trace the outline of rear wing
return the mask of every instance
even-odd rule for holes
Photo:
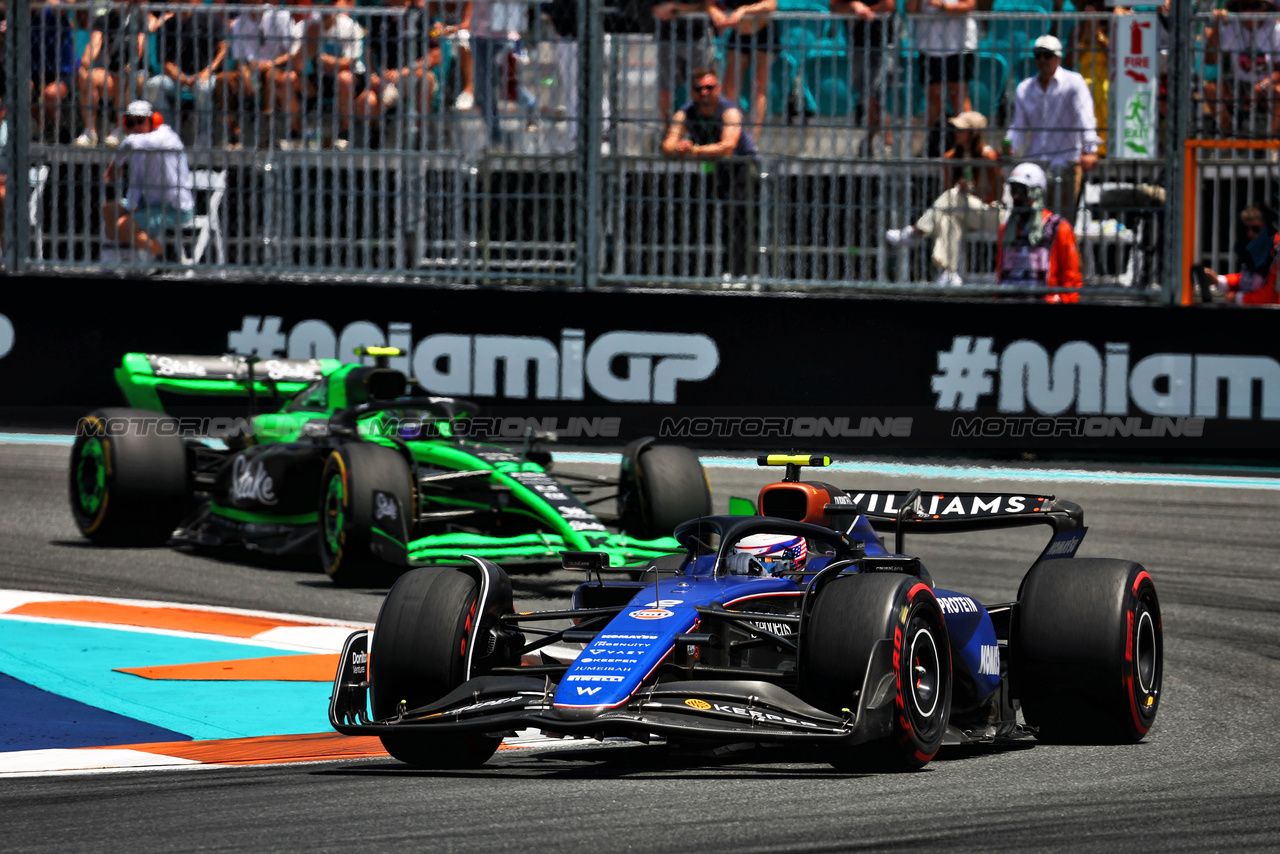
[[[907,529],[923,533],[983,530],[1042,524],[1050,525],[1056,532],[1079,529],[1083,524],[1083,509],[1075,503],[1043,495],[1017,493],[923,492],[919,490],[876,492],[849,492],[849,497],[877,530],[893,529],[900,521]],[[840,505],[828,505],[827,511],[848,514]]]
[[[830,515],[840,516],[863,515],[875,531],[896,531],[895,552],[902,554],[904,533],[948,533],[1046,525],[1053,529],[1054,535],[1042,553],[1040,559],[1073,556],[1087,531],[1083,523],[1083,509],[1075,503],[1044,495],[1017,493],[926,492],[915,489],[909,491],[847,492],[852,504],[828,504],[825,509]]]
[[[160,393],[206,398],[213,397],[245,397],[252,401],[261,396],[280,398],[295,395],[313,382],[337,370],[342,363],[335,359],[253,359],[237,355],[214,356],[128,353],[114,373],[116,381],[131,407],[154,411],[164,411]]]

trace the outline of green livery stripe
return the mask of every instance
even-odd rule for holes
[[[315,512],[293,515],[270,515],[224,507],[210,503],[210,510],[213,514],[236,521],[261,524],[299,525],[316,524],[319,519],[319,513]]]
[[[446,534],[421,538],[409,544],[408,551],[412,563],[456,563],[464,553],[497,560],[537,557],[554,557],[572,546],[565,538],[552,534],[531,534],[509,537],[492,537],[470,534]],[[668,537],[650,541],[634,540],[623,535],[610,535],[606,544],[593,546],[591,550],[603,552],[610,556],[612,566],[624,565],[682,551],[675,540]]]
[[[394,543],[400,548],[404,548],[404,544],[399,539],[399,538],[375,526],[371,526],[370,531]]]

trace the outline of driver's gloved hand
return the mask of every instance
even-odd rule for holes
[[[728,557],[727,564],[728,575],[754,576],[763,576],[767,573],[762,563],[756,556],[749,554],[733,554]]]

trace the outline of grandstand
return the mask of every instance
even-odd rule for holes
[[[23,272],[128,272],[312,279],[347,277],[447,283],[507,282],[582,287],[677,287],[957,294],[935,286],[927,247],[902,249],[886,244],[884,231],[908,224],[945,188],[937,152],[949,139],[944,114],[928,127],[928,99],[916,48],[922,17],[899,10],[880,19],[879,43],[859,50],[847,18],[805,0],[783,0],[773,14],[767,109],[747,197],[723,199],[706,164],[661,157],[665,120],[658,113],[659,53],[654,20],[646,14],[605,15],[586,3],[582,36],[560,35],[541,4],[502,4],[508,29],[492,32],[497,90],[488,105],[459,110],[461,48],[471,43],[435,24],[436,5],[285,6],[291,23],[275,71],[258,73],[231,23],[264,7],[223,4],[10,3],[5,104],[29,101],[19,81],[59,62],[68,42],[74,62],[44,74],[68,82],[65,98],[42,101],[30,117],[8,109],[10,145],[5,266]],[[209,99],[181,80],[161,112],[183,139],[195,184],[194,219],[168,235],[164,258],[140,257],[104,238],[99,210],[118,190],[102,181],[120,108],[80,83],[92,68],[113,74],[126,96],[160,93],[171,50],[165,26],[205,61],[219,54],[218,33],[228,42]],[[1065,212],[1075,227],[1088,299],[1162,301],[1182,292],[1178,271],[1162,272],[1166,234],[1183,234],[1166,226],[1175,200],[1163,192],[1183,165],[1162,136],[1155,152],[1120,158],[1115,144],[1088,177],[1078,210]],[[1039,35],[1054,33],[1066,44],[1065,67],[1091,70],[1095,97],[1106,91],[1098,71],[1110,63],[1113,15],[1016,0],[996,0],[991,11],[972,14],[980,35],[965,96],[988,120],[987,141],[998,146],[1012,120],[1012,95],[1018,81],[1032,73],[1030,42]],[[1207,149],[1215,164],[1198,178],[1228,186],[1199,195],[1222,203],[1198,211],[1196,259],[1225,269],[1235,240],[1233,203],[1271,192],[1278,166],[1248,150]],[[964,295],[994,292],[994,234],[967,234],[963,259]],[[1190,47],[1195,59],[1183,109],[1188,116],[1214,116],[1215,77],[1202,39]],[[867,115],[867,92],[852,85],[870,50],[885,70],[883,118]],[[746,276],[726,274],[726,221],[744,222],[750,251]],[[1272,132],[1263,104],[1235,124],[1207,127],[1209,134],[1233,137]],[[257,74],[258,93],[228,106],[227,80]],[[409,72],[388,97],[386,59],[391,55]],[[1184,32],[1195,41],[1216,19],[1188,14]],[[867,127],[882,124],[892,145],[867,147]],[[709,47],[723,69],[728,36],[713,33]],[[106,33],[106,48],[85,61],[95,33]],[[687,83],[676,81],[674,105],[688,98]],[[97,139],[89,140],[84,115],[92,116]],[[349,16],[353,30],[332,25],[339,15]],[[1100,127],[1107,123],[1107,104],[1097,104]],[[338,80],[351,81],[356,95],[347,97]]]

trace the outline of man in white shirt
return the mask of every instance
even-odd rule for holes
[[[1076,209],[1083,173],[1091,169],[1097,161],[1097,148],[1101,141],[1096,130],[1096,118],[1092,96],[1084,79],[1079,73],[1060,68],[1063,51],[1061,42],[1055,36],[1045,35],[1035,40],[1033,47],[1038,74],[1021,81],[1017,86],[1013,121],[1008,133],[1014,154],[1018,159],[1046,163],[1050,174],[1047,207],[1069,218]]]
[[[178,135],[144,99],[129,103],[122,121],[127,135],[121,142],[118,152],[104,172],[104,182],[114,181],[118,162],[128,160],[128,191],[124,198],[106,202],[102,208],[104,235],[122,245],[147,251],[157,258],[164,257],[164,245],[161,240],[166,232],[189,225],[194,219],[193,183],[183,143]]]

